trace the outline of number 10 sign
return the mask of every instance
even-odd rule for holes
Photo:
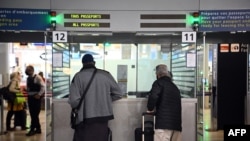
[[[182,42],[185,43],[195,43],[196,41],[196,32],[182,32]]]
[[[68,42],[67,39],[67,32],[65,31],[53,31],[52,36],[52,41],[55,42]]]

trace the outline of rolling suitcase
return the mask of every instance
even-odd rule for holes
[[[19,110],[21,111],[17,111],[15,112],[14,123],[15,128],[17,126],[21,126],[22,129],[26,129],[26,123],[27,115],[26,110]]]
[[[110,128],[108,128],[108,141],[112,141],[112,132]]]
[[[154,113],[148,113],[144,112],[142,115],[142,127],[138,128],[135,129],[135,141],[153,141],[154,139],[154,129],[155,121],[155,117]],[[153,121],[145,121],[145,116],[148,115],[153,116]]]

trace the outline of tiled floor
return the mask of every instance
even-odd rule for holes
[[[48,122],[45,117],[46,115],[45,110],[42,110],[40,114],[40,122],[42,129],[42,134],[37,134],[33,136],[27,137],[25,134],[30,130],[28,129],[25,131],[21,130],[20,127],[17,127],[15,131],[12,131],[5,133],[7,131],[2,132],[0,136],[0,141],[50,141],[50,134],[46,133],[46,121]],[[28,110],[27,113],[27,128],[30,123],[30,118]],[[47,128],[47,132],[52,130]],[[4,111],[4,115],[6,115],[6,111]],[[13,124],[13,121],[12,122]]]
[[[224,139],[224,134],[223,130],[214,130],[214,129],[211,124],[211,120],[212,122],[210,115],[210,109],[205,109],[204,112],[204,119],[205,125],[204,127],[205,131],[204,136],[204,140],[202,141],[223,141]],[[201,141],[200,139],[199,141]]]
[[[42,128],[42,134],[37,134],[33,136],[29,137],[25,136],[25,135],[28,130],[27,131],[23,131],[19,129],[21,128],[17,128],[16,131],[8,132],[7,134],[1,135],[0,136],[0,141],[51,141],[51,130],[50,125],[49,127],[51,121],[49,117],[50,117],[50,113],[43,110],[42,110],[40,114],[40,120]],[[204,139],[204,141],[223,141],[223,131],[209,131],[205,130]],[[207,123],[205,127],[205,129],[207,129],[211,128],[210,121],[209,109],[206,109],[205,112],[205,122]],[[30,117],[28,112],[27,111],[28,115],[27,118],[28,122],[26,123],[30,123]],[[202,137],[201,139],[198,139],[198,141],[202,141]],[[6,112],[5,110],[5,114],[6,116]],[[47,115],[47,120],[46,118]],[[47,123],[47,127],[46,125]]]

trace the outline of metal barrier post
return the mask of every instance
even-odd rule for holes
[[[4,109],[4,107],[3,109],[4,105],[3,97],[4,96],[0,95],[0,135],[3,135],[7,133],[5,132],[4,131],[4,111],[3,113]]]

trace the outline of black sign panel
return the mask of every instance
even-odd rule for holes
[[[141,19],[186,19],[186,15],[184,14],[142,14],[141,17]]]
[[[186,23],[141,23],[141,28],[185,28],[186,27]]]
[[[186,21],[186,14],[141,14],[140,17],[141,21],[140,26],[142,28],[185,28],[186,26],[185,19]],[[147,22],[143,21],[145,20],[149,20]],[[161,20],[161,22],[158,21]]]

